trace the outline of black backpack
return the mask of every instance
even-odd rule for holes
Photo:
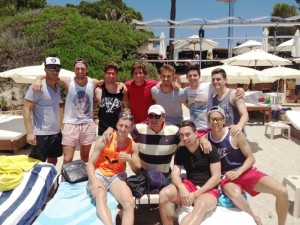
[[[141,198],[144,194],[150,194],[159,193],[160,190],[168,185],[168,181],[167,179],[162,172],[154,170],[149,171],[145,170],[142,170],[139,174],[131,176],[126,180],[127,185],[128,185],[132,192],[133,196],[137,198]]]

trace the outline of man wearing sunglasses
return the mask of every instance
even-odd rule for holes
[[[259,171],[253,166],[255,162],[255,158],[243,132],[238,133],[234,136],[230,135],[229,129],[226,125],[226,115],[224,110],[218,106],[213,106],[208,113],[208,119],[212,130],[207,135],[209,140],[218,150],[221,161],[221,171],[224,176],[221,182],[221,187],[223,191],[233,202],[236,207],[246,212],[252,216],[256,224],[260,225],[261,223],[260,219],[253,212],[249,204],[243,196],[242,191],[244,190],[252,196],[256,196],[260,193],[268,193],[274,195],[276,199],[276,208],[278,220],[278,225],[284,225],[285,223],[288,211],[288,193],[286,188],[281,183]]]
[[[80,158],[86,162],[88,161],[91,145],[96,138],[96,133],[95,124],[93,120],[93,103],[94,91],[99,82],[97,79],[92,79],[87,76],[88,70],[87,62],[84,59],[80,58],[75,60],[74,67],[75,77],[70,78],[66,77],[61,78],[56,82],[65,87],[67,94],[65,102],[64,115],[63,121],[64,125],[62,133],[63,135],[62,143],[63,147],[64,163],[72,161],[74,154],[76,145],[80,145]],[[41,76],[35,80],[35,91],[39,92],[41,88],[40,84],[43,78],[45,77]]]
[[[45,67],[44,70],[46,74],[46,79],[41,82],[42,88],[40,93],[33,92],[33,85],[30,86],[25,97],[23,111],[24,122],[27,133],[27,142],[33,146],[29,156],[38,159],[42,161],[46,161],[55,165],[57,162],[57,157],[62,156],[62,144],[61,146],[62,136],[60,126],[60,115],[59,111],[60,95],[60,88],[57,82],[61,67],[60,60],[55,57],[47,57],[44,62]]]
[[[230,129],[230,133],[233,135],[239,134],[243,129],[249,118],[247,109],[244,98],[238,98],[236,95],[236,90],[231,89],[227,87],[227,75],[224,69],[220,68],[215,68],[211,73],[211,82],[217,95],[213,96],[213,106],[219,106],[224,109],[226,117],[226,124]]]

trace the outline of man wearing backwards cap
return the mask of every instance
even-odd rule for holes
[[[38,159],[42,161],[46,161],[55,165],[57,162],[57,157],[62,156],[62,144],[61,146],[62,136],[60,126],[60,115],[59,111],[60,95],[60,88],[57,82],[61,67],[60,60],[55,57],[47,57],[44,63],[45,67],[44,70],[46,74],[46,79],[42,81],[42,89],[40,93],[33,92],[33,85],[30,86],[25,97],[23,111],[24,122],[27,133],[27,142],[33,146],[32,150],[29,156]],[[32,125],[31,114],[33,119],[33,127]]]
[[[251,215],[257,224],[261,224],[260,220],[251,209],[248,203],[242,194],[242,190],[248,192],[251,196],[255,196],[262,192],[273,194],[276,198],[276,208],[278,219],[278,225],[284,225],[286,220],[288,209],[288,193],[286,189],[282,184],[270,177],[254,168],[255,158],[243,132],[241,132],[233,136],[230,135],[229,128],[225,126],[226,122],[224,110],[218,106],[213,106],[208,113],[208,120],[212,129],[208,134],[208,139],[218,150],[221,161],[221,171],[224,176],[221,182],[221,187],[224,193],[232,200],[236,207],[246,212]]]

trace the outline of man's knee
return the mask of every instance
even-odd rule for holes
[[[281,184],[280,183],[280,187],[277,188],[275,193],[273,194],[277,197],[283,199],[288,199],[288,191],[286,187],[285,187]]]
[[[171,195],[171,192],[169,188],[163,188],[159,193],[159,204],[165,204],[169,202],[170,202],[169,196]]]
[[[125,210],[133,210],[134,208],[135,202],[134,204],[134,199],[132,198],[127,198],[122,205],[122,208]]]

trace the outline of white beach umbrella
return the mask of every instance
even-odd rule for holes
[[[291,55],[294,57],[300,57],[300,36],[299,29],[297,29],[294,36],[293,41],[292,51]]]
[[[262,74],[266,76],[273,77],[274,81],[276,80],[283,79],[284,81],[284,94],[286,94],[286,79],[300,79],[300,71],[296,69],[285,67],[277,66],[279,67],[274,67],[262,70],[261,73]]]
[[[200,51],[200,39],[198,35],[194,35],[189,37],[185,40],[179,40],[174,43],[174,48],[176,49],[189,50],[196,51]],[[210,50],[214,48],[218,47],[219,43],[211,40],[212,39],[208,39],[202,38],[202,45],[201,47],[202,51]]]
[[[165,37],[164,32],[161,32],[160,39],[159,52],[159,56],[160,54],[163,58],[164,60],[166,57],[166,52]]]
[[[249,40],[244,43],[240,45],[233,48],[233,53],[236,54],[240,54],[248,52],[254,49],[258,49],[261,48],[261,42],[260,42],[253,40]]]
[[[15,82],[20,83],[33,83],[33,82],[37,76],[44,75],[45,75],[44,66],[44,64],[40,65],[38,65],[32,66],[22,67],[10,70],[5,71],[0,73],[0,77],[5,78],[12,78]],[[59,75],[59,77],[73,77],[75,76],[74,72],[68,70],[62,69],[61,68]]]
[[[284,42],[277,46],[276,49],[277,52],[288,51],[292,51],[293,41],[295,40],[291,39],[289,40]]]
[[[251,51],[231,58],[224,60],[221,61],[222,63],[230,65],[249,66],[254,66],[252,67],[261,66],[270,66],[287,65],[291,65],[292,63],[291,61],[266,52],[260,49],[255,49]]]
[[[264,28],[263,32],[263,36],[261,45],[261,49],[265,51],[266,52],[268,52],[269,49],[268,40],[269,31],[268,28]]]
[[[227,75],[227,83],[230,84],[234,84],[238,83],[245,84],[249,84],[251,80],[251,78],[253,83],[269,83],[273,82],[273,77],[263,76],[259,70],[257,70],[247,67],[237,66],[225,65],[221,65],[219,66],[210,67],[203,69],[201,69],[201,81],[204,82],[210,82],[211,80],[211,73],[214,69],[219,68],[220,68],[224,69]]]

